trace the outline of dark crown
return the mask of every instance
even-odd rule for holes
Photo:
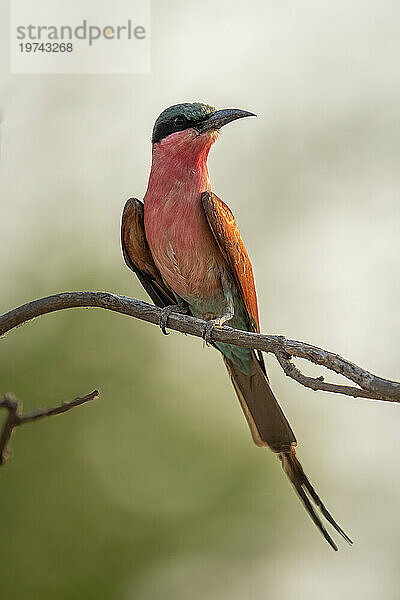
[[[185,103],[173,105],[164,110],[159,116],[156,121],[153,130],[152,139],[152,143],[160,142],[164,138],[173,133],[181,131],[195,126],[203,121],[216,110],[213,106],[197,102],[195,103]]]

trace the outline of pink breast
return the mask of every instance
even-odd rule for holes
[[[192,189],[188,191],[176,186],[161,203],[158,199],[152,199],[151,195],[146,197],[145,208],[145,220],[146,236],[155,262],[164,280],[177,294],[185,299],[195,296],[207,296],[213,293],[220,286],[219,275],[223,260],[207,223],[201,203],[201,193]]]

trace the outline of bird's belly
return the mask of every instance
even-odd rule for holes
[[[221,279],[225,270],[225,262],[222,257],[217,257],[218,248],[215,248],[216,252],[211,251],[212,244],[197,241],[189,236],[176,235],[170,234],[153,254],[157,266],[165,282],[179,296],[192,305],[196,305],[198,316],[202,313],[218,312],[220,306],[226,304],[221,283]],[[215,305],[214,309],[211,305]]]
[[[222,288],[221,279],[228,267],[215,241],[207,222],[200,201],[198,206],[175,206],[171,212],[170,207],[159,207],[155,214],[146,222],[146,209],[145,213],[146,235],[152,255],[164,281],[175,293],[191,305],[196,306],[196,314],[205,318],[213,318],[222,312],[226,305],[226,301]]]

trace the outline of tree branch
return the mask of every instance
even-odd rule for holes
[[[212,335],[214,341],[223,342],[271,353],[275,355],[285,374],[304,386],[314,390],[319,390],[342,394],[354,397],[400,402],[400,383],[379,377],[336,354],[306,343],[288,339],[282,336],[260,334],[246,332],[228,327],[218,327],[213,330]],[[0,336],[36,317],[52,312],[71,308],[86,307],[96,307],[120,313],[159,325],[162,309],[135,299],[104,292],[68,292],[54,295],[30,302],[0,316]],[[292,363],[292,357],[299,357],[341,375],[358,386],[347,386],[324,382],[323,377],[313,378],[305,375]],[[206,323],[200,319],[173,312],[168,319],[168,327],[179,332],[199,337],[203,336]]]
[[[70,410],[87,402],[94,400],[98,398],[98,391],[96,390],[83,397],[78,397],[71,401],[63,403],[55,407],[47,409],[35,409],[33,412],[22,415],[22,403],[15,398],[12,394],[7,393],[0,402],[0,408],[4,408],[9,412],[3,426],[0,437],[0,466],[4,464],[10,456],[10,452],[7,446],[15,428],[26,423],[34,421],[43,418],[61,414]]]

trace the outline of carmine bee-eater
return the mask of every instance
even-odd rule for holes
[[[148,186],[143,203],[134,198],[127,200],[122,217],[122,247],[126,263],[136,274],[155,304],[163,308],[160,326],[165,330],[169,313],[185,309],[193,316],[209,321],[203,337],[221,352],[256,445],[269,448],[278,455],[285,471],[312,519],[334,550],[338,549],[314,508],[312,502],[332,526],[351,544],[350,539],[334,520],[316,493],[296,456],[296,438],[270,387],[261,353],[232,345],[212,341],[212,329],[227,322],[234,328],[254,332],[260,332],[256,292],[251,263],[232,212],[211,190],[207,164],[208,154],[222,127],[234,120],[255,115],[247,111],[235,109],[217,110],[213,107],[202,103],[185,103],[171,106],[162,112],[155,122],[152,137],[152,163]]]

